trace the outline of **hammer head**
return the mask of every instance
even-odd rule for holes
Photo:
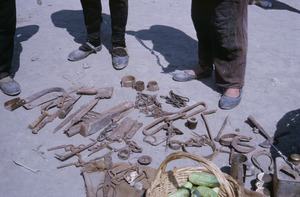
[[[100,99],[105,99],[103,98],[107,99],[111,98],[111,97],[113,93],[114,88],[112,87],[103,87],[105,88],[101,88],[97,90],[97,95],[96,97]]]

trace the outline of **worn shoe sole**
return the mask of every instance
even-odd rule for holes
[[[0,88],[4,94],[11,96],[13,96],[17,95],[21,92],[20,85],[13,79],[9,76],[7,77],[6,77],[0,80]]]
[[[70,61],[77,61],[85,58],[91,54],[93,53],[97,53],[97,52],[101,51],[102,47],[102,45],[99,46],[94,48],[94,50],[87,51],[83,51],[79,49],[74,50],[74,51],[69,54],[68,59]]]
[[[205,77],[210,77],[212,73],[212,70],[207,70],[209,71],[206,71],[200,74],[196,75],[191,75],[187,73],[187,71],[176,73],[173,75],[172,79],[179,82],[184,82],[196,79],[207,78]]]

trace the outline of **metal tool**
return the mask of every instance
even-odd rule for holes
[[[63,92],[67,93],[66,90],[60,87],[52,87],[54,88],[49,88],[36,93],[24,99],[22,99],[19,97],[15,98],[4,103],[4,106],[7,110],[12,111],[13,111],[18,108],[25,105],[26,104],[31,102],[47,94],[53,92]]]
[[[216,142],[219,142],[220,138],[227,123],[229,118],[229,116],[228,114],[224,121],[218,134],[214,139]]]
[[[255,120],[251,115],[250,117],[249,115],[248,120],[252,122],[253,125],[259,129],[262,134],[266,137],[269,142],[269,143],[277,152],[283,159],[293,170],[297,171],[300,176],[300,171],[293,163],[288,160],[288,157],[287,157],[279,150],[273,145],[273,140],[267,133]]]
[[[205,124],[209,137],[212,142],[213,143],[214,143],[212,138],[212,134],[210,128],[206,119],[205,116],[216,112],[218,110],[212,110],[204,112],[201,114],[201,116]]]
[[[144,126],[143,133],[146,137],[147,136],[153,135],[161,130],[168,125],[167,122],[173,121],[179,119],[179,118],[184,119],[188,119],[188,118],[193,116],[206,110],[207,108],[207,107],[206,103],[202,102],[199,102],[191,106],[185,108],[181,110],[175,115],[170,117],[166,116],[159,118],[145,127]],[[148,130],[161,123],[164,122],[165,122],[153,131],[152,132],[148,132]],[[186,113],[193,109],[197,107],[197,106],[201,106],[203,107],[188,114]]]
[[[264,130],[260,124],[258,124],[254,118],[255,117],[250,116],[246,119],[248,119],[248,121],[250,121],[259,131],[267,140],[264,142],[260,144],[259,145],[264,148],[269,148],[271,147],[271,143],[275,142],[274,141],[274,138],[269,136],[265,130]]]
[[[96,144],[97,142],[98,141],[94,141],[91,143],[86,145],[81,147],[81,148],[71,151],[72,152],[65,155],[63,155],[55,154],[56,158],[62,161],[66,160],[75,155],[78,153],[82,152],[83,151]]]

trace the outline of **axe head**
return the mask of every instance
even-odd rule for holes
[[[274,143],[274,138],[272,137],[270,138],[271,142],[269,140],[265,140],[265,141],[259,144],[259,146],[263,147],[264,148],[271,148],[271,144],[270,143],[274,144],[272,143]]]

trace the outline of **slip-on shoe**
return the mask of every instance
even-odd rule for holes
[[[210,77],[212,73],[212,70],[208,70],[201,73],[197,75],[192,75],[188,74],[188,73],[187,69],[186,71],[175,73],[172,78],[173,80],[181,82],[189,81],[191,80],[203,78]]]
[[[219,101],[219,107],[222,109],[227,110],[232,109],[238,105],[239,105],[240,102],[242,97],[242,89],[240,89],[240,93],[239,97],[235,98],[229,97],[224,94],[221,97]]]
[[[114,47],[112,51],[112,64],[113,66],[116,70],[120,70],[124,68],[128,65],[129,60],[129,56],[126,48],[122,47]]]
[[[14,96],[20,93],[21,92],[20,85],[10,76],[8,76],[0,80],[0,88],[4,94],[11,96]]]
[[[73,61],[77,61],[83,59],[93,53],[97,53],[98,52],[102,49],[102,45],[100,45],[96,47],[95,47],[91,44],[88,42],[87,42],[84,44],[83,45],[86,50],[83,50],[81,46],[80,48],[75,50],[69,54],[68,59],[68,60]]]

